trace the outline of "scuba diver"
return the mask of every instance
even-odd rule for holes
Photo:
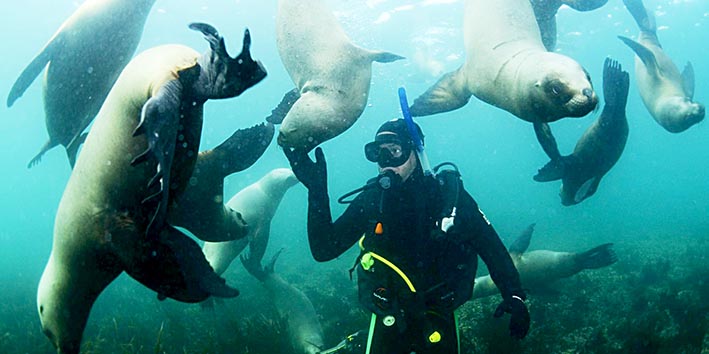
[[[321,148],[315,149],[315,161],[311,160],[304,150],[283,149],[296,176],[308,190],[307,231],[311,253],[316,261],[323,262],[335,259],[357,243],[362,251],[356,262],[359,302],[372,313],[368,333],[355,337],[366,338],[366,344],[361,345],[367,354],[460,353],[456,309],[471,298],[478,254],[488,267],[491,277],[501,292],[503,300],[494,313],[496,318],[510,312],[510,335],[520,340],[528,333],[530,319],[518,273],[505,247],[491,224],[479,209],[476,202],[464,188],[457,169],[428,170],[427,160],[420,157],[423,145],[423,135],[419,126],[411,120],[397,119],[384,123],[377,131],[373,141],[365,145],[365,158],[378,164],[379,175],[364,186],[343,196],[339,201],[349,204],[343,214],[333,222],[329,201],[326,162]],[[350,338],[326,353],[339,352],[339,348],[352,347]]]

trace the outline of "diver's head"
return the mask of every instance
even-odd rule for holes
[[[373,141],[365,145],[365,155],[368,160],[378,164],[380,173],[387,171],[391,171],[401,176],[402,180],[406,181],[416,169],[418,165],[418,160],[415,151],[415,144],[408,129],[406,122],[402,119],[396,119],[385,122],[377,131]],[[418,124],[414,123],[422,140],[423,144],[423,134]]]

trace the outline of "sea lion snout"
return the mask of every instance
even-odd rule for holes
[[[592,88],[584,88],[579,92],[572,96],[570,100],[566,104],[568,111],[569,117],[582,117],[588,114],[594,110],[597,106],[598,102],[598,97],[595,92]]]

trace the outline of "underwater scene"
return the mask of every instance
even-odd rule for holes
[[[0,353],[364,353],[361,343],[372,314],[359,302],[355,267],[361,249],[355,245],[334,260],[318,263],[308,245],[308,189],[296,179],[284,151],[321,149],[327,166],[327,189],[333,221],[348,207],[336,201],[378,175],[377,163],[369,162],[364,147],[387,120],[404,117],[398,89],[405,88],[409,111],[426,136],[423,152],[432,165],[454,162],[465,187],[507,247],[519,273],[531,321],[525,339],[510,338],[510,315],[493,316],[502,299],[483,262],[479,262],[472,298],[456,310],[461,353],[709,353],[709,134],[703,105],[709,102],[709,1],[703,0],[116,0],[5,1],[1,15],[4,60],[0,70],[0,95],[8,101],[0,110],[0,164]]]

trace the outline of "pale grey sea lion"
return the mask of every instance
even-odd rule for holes
[[[583,252],[561,252],[546,250],[527,251],[535,225],[531,223],[509,248],[509,252],[518,271],[523,288],[532,291],[542,288],[547,288],[556,281],[576,274],[586,269],[595,269],[609,266],[617,261],[617,257],[612,248],[613,243],[606,243]],[[499,291],[489,275],[476,277],[473,292],[473,298],[479,298],[499,294]]]
[[[287,190],[299,182],[289,168],[279,168],[271,171],[256,182],[246,187],[234,195],[228,202],[226,206],[241,215],[248,225],[249,230],[246,238],[224,242],[205,242],[203,249],[206,258],[216,273],[220,275],[224,273],[234,259],[249,245],[249,260],[260,263],[266,249],[269,239],[271,222],[280,203]]]
[[[635,74],[639,92],[643,102],[649,112],[658,123],[669,132],[676,133],[682,132],[704,119],[705,115],[705,107],[700,103],[693,101],[695,85],[694,69],[689,61],[681,74],[669,56],[664,52],[657,36],[657,28],[654,15],[645,8],[641,0],[624,0],[624,4],[634,18],[640,29],[640,33],[637,42],[622,36],[618,37],[636,53],[635,68]]]
[[[55,219],[53,248],[38,287],[37,304],[43,330],[60,353],[78,353],[82,335],[92,305],[101,292],[123,271],[157,293],[159,298],[170,297],[179,301],[192,302],[202,301],[210,296],[235,297],[239,291],[228,286],[210,267],[197,243],[165,222],[168,202],[185,189],[196,161],[201,136],[203,105],[208,99],[234,97],[263,79],[266,74],[260,63],[253,61],[249,53],[250,37],[247,29],[241,54],[235,58],[228,57],[223,39],[210,25],[192,23],[191,28],[202,32],[210,44],[210,49],[202,56],[191,48],[179,45],[164,45],[144,51],[129,63],[110,92],[90,132],[63,194]]]
[[[320,0],[279,0],[276,21],[276,41],[280,57],[300,95],[285,116],[279,129],[278,144],[284,147],[309,150],[321,143],[342,133],[355,123],[366,106],[370,87],[372,62],[391,62],[404,58],[393,53],[366,50],[353,44],[340,26],[331,10]],[[281,122],[270,121],[276,125]]]
[[[464,106],[473,95],[485,102],[505,110],[525,121],[532,122],[537,130],[549,123],[565,117],[582,117],[591,112],[596,106],[598,99],[593,89],[589,75],[581,65],[572,58],[545,50],[529,0],[467,0],[465,4],[464,34],[467,58],[465,63],[456,71],[446,74],[433,86],[415,100],[410,110],[413,116],[422,116],[454,110]],[[541,141],[542,135],[538,135],[544,149],[549,142]]]
[[[44,68],[47,67],[43,84],[43,99],[46,123],[49,139],[27,166],[31,167],[40,162],[44,153],[57,145],[64,145],[71,166],[74,166],[78,149],[86,137],[83,133],[97,114],[110,90],[122,70],[131,59],[141,38],[145,22],[155,0],[87,0],[65,21],[41,51],[24,70],[14,84],[7,98],[8,108],[20,97]]]
[[[324,349],[323,331],[317,315],[311,301],[303,292],[287,282],[281,277],[274,273],[274,264],[282,249],[273,256],[268,266],[262,268],[259,262],[244,256],[240,257],[244,266],[256,279],[261,282],[268,292],[278,313],[279,317],[286,320],[290,342],[297,354],[318,354]]]
[[[629,85],[629,75],[622,68],[617,61],[607,58],[604,63],[603,82],[605,106],[600,116],[584,133],[578,141],[572,154],[567,156],[561,156],[556,148],[556,155],[550,156],[552,160],[540,170],[534,179],[541,182],[562,179],[562,186],[560,194],[562,204],[566,206],[577,204],[595,193],[602,178],[615,164],[622,154],[627,140],[629,128],[625,111],[626,107]]]

